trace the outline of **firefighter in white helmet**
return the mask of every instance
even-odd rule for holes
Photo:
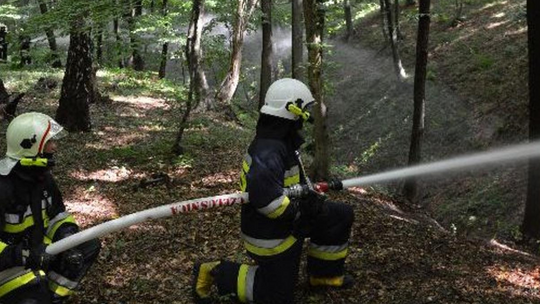
[[[61,239],[78,232],[78,227],[72,215],[67,212],[62,199],[61,193],[49,169],[54,165],[54,154],[57,148],[56,140],[60,138],[64,132],[62,126],[45,114],[32,112],[20,115],[13,120],[8,127],[6,134],[7,150],[5,158],[0,160],[0,303],[19,304],[39,304],[62,303],[77,287],[80,281],[96,258],[100,249],[99,241],[93,240],[55,256],[48,255],[45,250],[48,245]]]
[[[249,193],[249,203],[242,206],[241,217],[241,234],[246,250],[256,263],[255,265],[241,264],[228,261],[219,261],[196,264],[194,268],[193,295],[196,303],[209,303],[211,299],[211,286],[215,284],[220,295],[235,295],[240,302],[251,303],[292,303],[294,299],[294,290],[298,275],[303,242],[306,237],[310,239],[307,255],[307,271],[309,284],[314,287],[350,287],[354,280],[344,272],[344,264],[348,251],[348,242],[354,215],[351,207],[345,204],[327,201],[323,196],[312,190],[304,198],[294,198],[286,196],[283,189],[301,183],[309,189],[313,189],[303,167],[297,151],[304,141],[299,132],[302,128],[304,122],[312,120],[308,109],[314,102],[311,92],[302,82],[292,79],[281,79],[271,85],[265,97],[265,104],[261,109],[254,139],[249,147],[243,163],[241,177],[241,190]]]

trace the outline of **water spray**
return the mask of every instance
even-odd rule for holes
[[[540,142],[517,145],[502,149],[473,154],[468,156],[463,156],[446,160],[409,167],[371,175],[338,181],[317,183],[314,188],[320,192],[326,192],[330,190],[339,190],[388,182],[405,178],[422,176],[445,172],[482,167],[489,165],[500,165],[540,157]],[[244,192],[190,200],[157,207],[131,214],[100,224],[58,241],[48,246],[46,250],[49,254],[55,255],[91,240],[148,220],[178,215],[182,213],[205,210],[217,207],[228,206],[247,203],[249,199],[248,194]],[[292,197],[302,196],[307,190],[298,184],[290,188],[285,189],[285,194]]]

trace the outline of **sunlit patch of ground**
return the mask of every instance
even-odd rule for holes
[[[514,293],[524,293],[535,294],[536,296],[540,296],[540,267],[532,267],[529,265],[517,265],[513,267],[508,267],[504,265],[495,265],[487,268],[487,272],[497,280],[499,286],[510,283],[511,285],[516,287]]]
[[[163,100],[164,99],[155,98],[147,96],[114,96],[112,99],[117,102],[124,103],[134,108],[145,111],[157,109],[163,109],[167,110],[170,109],[170,105]]]
[[[113,201],[106,197],[92,186],[88,188],[77,187],[74,192],[69,197],[64,200],[67,210],[74,214],[79,225],[83,227],[89,227],[105,220],[109,220],[119,217],[116,206]]]
[[[202,178],[201,183],[204,187],[212,187],[225,184],[231,184],[239,181],[239,174],[237,170],[230,170],[226,172],[219,172]]]
[[[113,165],[112,167],[91,172],[79,171],[73,171],[70,175],[74,178],[81,181],[91,181],[114,182],[118,182],[123,181],[129,178],[140,179],[146,177],[146,174],[142,173],[133,173],[133,171],[123,166],[119,167]]]

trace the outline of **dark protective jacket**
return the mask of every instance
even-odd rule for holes
[[[24,168],[17,165],[8,176],[0,176],[0,294],[0,298],[22,286],[41,280],[41,276],[45,276],[45,270],[25,269],[25,259],[30,251],[39,246],[40,242],[47,244],[62,238],[67,234],[75,233],[78,229],[73,216],[66,211],[61,194],[49,170]],[[56,292],[61,296],[67,296],[75,286],[59,274],[55,272],[52,276],[48,274],[49,286],[52,292]]]
[[[296,151],[303,141],[297,131],[303,127],[296,122],[262,115],[257,126],[257,135],[249,147],[243,161],[241,177],[241,190],[249,193],[249,203],[242,206],[241,219],[241,230],[245,246],[249,253],[261,257],[270,257],[282,253],[295,244],[297,240],[293,234],[295,220],[299,215],[297,204],[284,194],[284,188],[297,184],[304,181]]]

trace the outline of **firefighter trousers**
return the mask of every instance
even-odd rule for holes
[[[223,260],[214,272],[216,284],[220,295],[236,295],[239,301],[245,303],[272,304],[285,304],[294,303],[294,292],[297,281],[303,244],[303,238],[299,237],[295,244],[280,254],[269,257],[261,257],[250,253],[256,265],[240,264]],[[348,250],[348,243],[354,216],[352,208],[348,205],[341,203],[327,202],[329,208],[327,213],[311,221],[311,227],[307,236],[310,240],[307,255],[307,272],[309,276],[320,277],[334,277],[344,275],[344,265]]]

